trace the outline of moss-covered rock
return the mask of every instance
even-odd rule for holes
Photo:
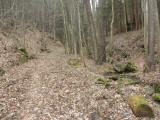
[[[74,67],[76,67],[80,66],[82,62],[81,63],[81,59],[69,59],[68,62],[68,64]]]
[[[152,109],[149,105],[146,99],[142,96],[131,96],[128,98],[128,102],[132,110],[136,117],[154,117],[154,113]]]
[[[107,79],[102,78],[98,78],[96,82],[96,84],[98,84],[102,85],[106,88],[108,88],[110,85],[110,81]]]
[[[5,70],[3,70],[0,66],[0,76],[3,76],[5,74]]]
[[[160,102],[160,93],[154,93],[153,96],[154,101]]]
[[[113,65],[113,68],[115,72],[120,74],[125,73],[133,73],[138,71],[138,67],[133,63],[129,62],[126,64],[121,64]]]
[[[116,73],[112,66],[108,66],[110,67],[107,66],[107,69],[105,71],[103,75],[106,76],[111,76],[116,74]]]
[[[115,72],[121,74],[125,72],[125,65],[123,64],[115,64],[117,65],[113,65],[113,68]]]

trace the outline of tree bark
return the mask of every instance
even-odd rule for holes
[[[157,0],[145,0],[145,4],[144,19],[144,30],[145,46],[145,51],[146,49],[145,53],[146,67],[146,69],[145,67],[146,71],[146,72],[155,71],[155,43],[158,42],[159,44],[159,20],[158,15]]]

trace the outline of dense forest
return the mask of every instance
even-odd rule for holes
[[[160,0],[0,0],[0,119],[5,120],[136,120],[140,119],[145,120],[160,120],[160,114],[160,52]]]

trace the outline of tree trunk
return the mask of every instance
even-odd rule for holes
[[[146,72],[155,71],[155,43],[158,42],[159,44],[159,41],[158,41],[160,37],[159,36],[159,22],[158,13],[157,4],[157,0],[146,0],[145,3],[144,20],[144,28],[145,48],[146,52],[145,50],[146,68],[145,67],[146,71]]]
[[[90,2],[89,0],[83,0],[83,2],[85,6],[88,17],[89,24],[91,27],[91,32],[93,33],[91,33],[93,37],[92,40],[93,38],[93,42],[94,54],[94,59],[97,60],[98,58],[97,43],[98,38],[97,31],[95,23],[92,12]]]

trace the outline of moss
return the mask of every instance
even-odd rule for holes
[[[0,76],[2,76],[6,73],[5,70],[3,70],[0,66]]]
[[[118,84],[117,85],[116,90],[118,94],[123,94],[121,90],[121,88],[122,88],[129,85],[134,85],[139,84],[142,82],[136,79],[133,79],[129,78],[126,76],[122,74],[121,76],[120,74],[118,81],[117,79]]]
[[[115,72],[120,74],[125,73],[133,73],[138,71],[138,67],[133,63],[129,62],[126,64],[118,64],[113,66],[113,68]]]
[[[119,84],[123,86],[124,85],[131,85],[140,84],[140,81],[133,79],[128,78],[124,75],[122,75],[118,81]]]
[[[129,62],[128,62],[125,67],[125,72],[128,73],[133,72],[137,72],[138,70],[137,66],[133,63]]]
[[[81,65],[81,59],[69,59],[68,62],[68,64],[72,66],[77,67]]]
[[[160,102],[160,93],[154,93],[153,96],[154,101]]]
[[[20,64],[24,64],[24,63],[28,62],[28,57],[24,56],[21,56],[19,60]]]
[[[154,92],[156,93],[160,93],[160,83],[156,83],[152,86],[154,87]]]
[[[140,81],[131,79],[127,79],[128,82],[127,85],[131,85],[140,84]]]
[[[102,85],[106,88],[108,88],[110,85],[110,81],[108,79],[98,78],[96,82],[96,84],[98,84]]]
[[[119,76],[117,75],[112,75],[114,76],[110,76],[109,79],[116,81],[119,80]]]
[[[18,52],[21,54],[19,62],[21,63],[19,64],[23,64],[27,62],[29,62],[27,61],[31,58],[30,57],[26,49],[24,48],[18,48]]]
[[[128,98],[128,102],[132,110],[136,117],[154,117],[154,113],[152,109],[149,105],[145,98],[142,96],[131,96]]]
[[[27,57],[29,57],[27,50],[24,48],[20,48],[18,49],[21,54]]]

